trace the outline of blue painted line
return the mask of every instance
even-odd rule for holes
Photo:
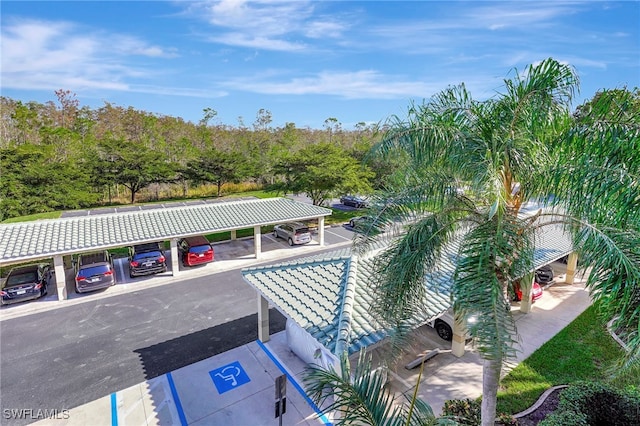
[[[304,390],[297,382],[289,373],[280,363],[276,358],[269,350],[260,340],[256,340],[257,343],[280,370],[286,375],[288,379],[292,384],[311,406],[324,424],[326,426],[334,426],[323,413],[321,409],[314,403]]]
[[[112,393],[110,398],[111,402],[111,425],[114,426],[118,426],[118,417],[117,406],[116,393]]]
[[[179,418],[182,426],[186,426],[188,425],[185,414],[178,395],[171,373],[169,371],[166,375],[172,395],[176,408],[178,412]]]

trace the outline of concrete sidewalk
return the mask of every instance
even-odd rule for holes
[[[417,354],[426,349],[433,349],[437,347],[442,350],[440,354],[426,362],[419,390],[419,397],[430,404],[435,413],[441,413],[445,400],[452,399],[476,398],[482,395],[482,371],[483,361],[470,344],[467,345],[467,352],[460,359],[450,353],[450,344],[444,343],[437,336],[434,330],[426,326],[419,329],[420,337],[424,343],[421,349],[403,356],[392,368],[391,387],[394,392],[412,396],[420,368],[406,370],[405,365],[417,358]],[[512,313],[516,319],[516,325],[521,341],[521,346],[512,368],[529,356],[582,313],[591,303],[588,292],[584,286],[585,280],[577,276],[574,284],[564,283],[564,275],[559,275],[555,284],[545,289],[543,297],[535,302],[530,314],[522,314],[519,310],[519,303],[513,303]],[[510,370],[504,369],[503,376]]]

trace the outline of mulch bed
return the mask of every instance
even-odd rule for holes
[[[547,415],[551,413],[557,409],[559,401],[559,397],[561,393],[564,389],[563,388],[557,389],[550,393],[543,403],[534,411],[523,417],[517,419],[519,426],[535,426],[541,421],[545,419]]]

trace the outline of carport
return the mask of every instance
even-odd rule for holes
[[[291,348],[299,357],[308,363],[317,362],[318,354],[324,354],[334,362],[346,351],[350,356],[363,348],[375,345],[386,337],[391,327],[381,323],[371,312],[374,294],[369,290],[369,284],[374,273],[373,264],[377,251],[358,256],[349,249],[345,249],[320,256],[307,258],[292,262],[266,266],[246,268],[242,271],[244,280],[258,291],[258,338],[264,342],[269,341],[268,310],[270,304],[280,311],[287,319],[287,338],[292,337]],[[450,295],[459,244],[454,243],[443,252],[438,269],[425,277],[425,294],[422,303],[424,308],[409,324],[416,328],[437,318],[452,306]],[[538,244],[534,256],[534,268],[523,281],[529,280],[533,283],[533,271],[569,254],[566,278],[567,282],[573,282],[577,261],[570,238],[559,225],[544,227],[538,236]],[[453,330],[452,353],[460,358],[465,352],[465,324],[456,323]],[[523,300],[530,299],[532,285],[523,285]],[[531,303],[523,302],[520,310],[527,314],[531,309]]]
[[[256,259],[261,258],[261,237],[261,227],[285,222],[318,220],[318,243],[324,246],[324,217],[332,214],[330,209],[299,202],[286,198],[271,198],[266,199],[246,199],[178,207],[147,209],[138,211],[27,222],[0,225],[0,265],[3,266],[53,257],[59,301],[67,298],[64,267],[64,259],[78,253],[115,248],[150,242],[170,241],[173,276],[179,274],[177,241],[184,237],[230,231],[232,240],[236,238],[236,230],[254,228],[254,251]]]

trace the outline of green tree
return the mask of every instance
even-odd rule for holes
[[[210,149],[202,153],[198,160],[188,165],[184,172],[185,176],[197,183],[207,182],[216,184],[217,188],[217,196],[221,197],[221,188],[224,183],[230,182],[234,182],[238,183],[251,174],[252,170],[251,165],[243,155],[237,152],[225,152],[214,149]]]
[[[367,193],[371,191],[369,180],[374,176],[367,168],[361,165],[341,148],[331,143],[323,143],[316,145],[311,145],[289,156],[278,164],[276,170],[284,177],[285,181],[275,186],[281,190],[294,193],[304,193],[311,198],[314,205],[321,205],[334,194],[341,193]]]
[[[175,173],[175,165],[167,161],[165,156],[161,153],[148,148],[142,144],[137,144],[120,139],[107,139],[98,143],[98,157],[94,159],[93,164],[96,177],[105,172],[107,177],[113,177],[114,183],[123,184],[131,193],[130,202],[135,203],[135,197],[138,192],[152,183],[159,183],[173,180]]]
[[[496,398],[502,365],[516,354],[518,340],[517,331],[505,294],[514,282],[532,271],[538,232],[544,227],[562,225],[573,237],[574,249],[581,255],[582,266],[591,268],[587,286],[593,298],[600,302],[609,316],[620,315],[619,323],[639,331],[640,309],[640,195],[639,116],[627,112],[604,91],[580,120],[574,120],[568,111],[578,82],[574,69],[549,58],[504,81],[506,91],[485,102],[474,101],[463,85],[447,88],[422,105],[411,105],[406,120],[394,117],[377,151],[381,153],[402,152],[407,157],[402,169],[370,212],[383,222],[401,221],[407,225],[377,259],[378,280],[373,285],[378,293],[379,311],[391,323],[402,324],[418,310],[424,293],[426,274],[435,269],[442,250],[456,240],[460,244],[451,292],[455,316],[461,319],[473,313],[479,320],[468,328],[484,361],[483,378],[482,425],[493,425],[496,413]],[[555,211],[541,210],[528,218],[520,214],[521,207],[528,201],[540,202]],[[636,333],[631,343],[630,364],[640,360],[640,338]],[[383,236],[360,235],[355,242],[356,248],[363,249]]]
[[[2,183],[0,187],[0,221],[8,218],[61,209],[75,209],[89,206],[97,200],[97,194],[92,191],[89,182],[90,175],[83,169],[83,165],[74,161],[52,160],[54,148],[50,146],[35,145],[30,143],[25,143],[14,147],[0,148],[0,176]]]

